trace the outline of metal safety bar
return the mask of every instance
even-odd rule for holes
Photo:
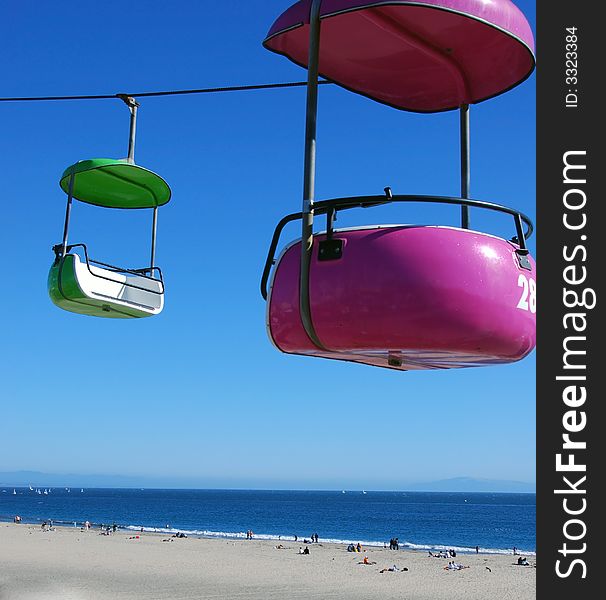
[[[57,263],[63,260],[66,254],[70,252],[74,248],[79,247],[83,248],[85,261],[90,274],[95,277],[116,283],[120,283],[128,287],[141,290],[159,295],[164,294],[164,286],[162,270],[158,267],[150,268],[148,267],[140,269],[128,269],[91,259],[89,257],[87,248],[85,244],[81,243],[67,246],[64,253],[62,244],[55,245],[52,249],[55,253],[55,262]],[[161,291],[153,290],[127,282],[116,282],[116,280],[94,273],[91,268],[91,264],[98,265],[114,272],[135,275],[161,284]],[[158,277],[153,276],[154,271],[158,273]]]
[[[533,224],[530,218],[524,214],[511,208],[499,204],[475,199],[442,196],[392,195],[390,188],[385,188],[386,195],[350,197],[331,199],[315,202],[314,207],[314,213],[318,215],[327,214],[333,214],[339,210],[348,210],[354,208],[368,208],[390,204],[394,202],[411,202],[447,204],[486,209],[511,215],[514,219],[516,234],[510,241],[519,246],[518,252],[523,255],[528,255],[526,240],[530,238],[534,230]],[[282,231],[288,223],[304,218],[305,214],[302,212],[286,215],[276,226],[270,245],[261,280],[261,294],[266,301],[268,297],[268,282]],[[327,237],[330,232],[327,228]]]

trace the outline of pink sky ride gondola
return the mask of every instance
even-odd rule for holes
[[[535,67],[533,34],[523,14],[510,0],[430,0],[421,1],[300,0],[284,12],[272,26],[263,45],[308,69],[308,77],[303,210],[284,217],[275,230],[260,286],[267,303],[267,327],[272,342],[283,352],[343,360],[402,370],[455,368],[515,362],[529,354],[536,344],[536,266],[525,244],[533,229],[530,219],[514,209],[469,198],[469,106],[505,92],[527,79]],[[461,129],[461,197],[394,195],[389,187],[383,195],[314,200],[318,76],[371,99],[403,110],[428,113],[459,109]],[[372,226],[335,231],[333,221],[337,211],[388,204],[395,202],[426,202],[461,205],[461,226]],[[470,229],[470,210],[473,206],[512,215],[516,235],[508,240]],[[287,222],[302,219],[302,238],[288,245],[275,261],[280,234]],[[317,215],[326,215],[326,232],[314,235],[312,222]]]

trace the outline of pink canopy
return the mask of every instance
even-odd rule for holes
[[[465,104],[477,103],[505,92],[525,80],[532,72],[535,66],[533,34],[524,15],[510,0],[426,0],[420,1],[322,0],[319,74],[343,87],[395,108],[418,112],[434,112],[455,109]],[[302,66],[308,64],[309,23],[312,0],[300,0],[288,9],[274,22],[263,45]]]

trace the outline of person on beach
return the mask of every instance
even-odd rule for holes
[[[304,548],[300,547],[299,548],[298,554],[302,555],[303,553],[303,549]]]
[[[362,547],[360,543],[358,542],[356,546],[356,551],[360,553],[362,552]]]
[[[513,550],[513,555],[517,555],[517,549],[514,545]]]
[[[444,567],[444,570],[459,570],[467,568],[469,568],[468,566],[464,566],[461,564],[454,561],[448,563],[448,566]]]
[[[475,547],[476,553],[477,554],[479,554],[479,546],[477,546]]]
[[[385,568],[379,571],[380,573],[391,572],[408,571],[408,568],[404,567],[405,568],[400,569],[394,564],[393,566],[389,568]]]

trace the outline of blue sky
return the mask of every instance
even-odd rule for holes
[[[186,477],[202,486],[398,489],[406,482],[464,476],[535,481],[535,354],[517,364],[479,369],[405,373],[277,353],[266,336],[259,279],[273,228],[282,215],[300,210],[305,96],[301,89],[142,99],[136,153],[137,162],[163,175],[173,188],[173,202],[160,210],[157,259],[166,276],[166,308],[159,317],[125,322],[90,318],[59,311],[46,296],[46,276],[52,260],[51,246],[61,240],[65,197],[57,183],[64,168],[81,158],[126,156],[129,112],[119,100],[0,104],[3,197],[2,234],[5,262],[0,311],[0,405],[0,471],[27,469],[54,472]],[[1,34],[4,63],[1,96],[114,93],[303,80],[307,72],[260,46],[267,29],[289,1],[203,1],[127,3],[117,1],[42,3],[29,0],[7,6]],[[387,184],[397,193],[458,194],[458,114],[418,115],[400,112],[329,85],[319,95],[317,198],[380,193]],[[535,77],[507,94],[472,108],[472,196],[535,213]],[[148,261],[150,213],[103,210],[76,203],[70,241],[85,241],[95,259],[141,267]],[[456,223],[456,209],[417,207],[352,212],[339,218],[339,226],[379,222]],[[473,225],[510,237],[510,220],[485,217],[472,212]],[[518,0],[534,28],[534,1]],[[298,236],[294,226],[283,240]]]

